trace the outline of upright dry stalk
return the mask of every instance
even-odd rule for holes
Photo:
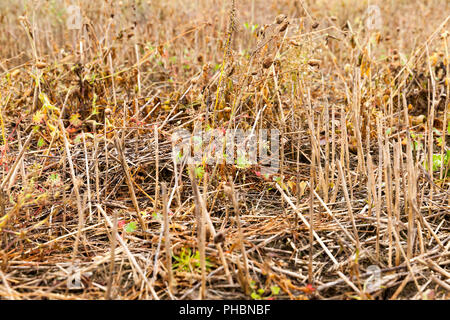
[[[380,144],[380,146],[383,150],[383,155],[384,159],[383,166],[384,178],[386,201],[386,206],[388,218],[388,225],[387,230],[389,242],[388,255],[388,264],[391,268],[392,264],[393,247],[392,230],[393,226],[392,219],[392,191],[391,156],[389,142],[387,137],[386,137],[383,144]],[[378,119],[377,123],[378,133],[382,141],[382,132],[385,132],[385,126],[382,125]]]
[[[324,185],[326,189],[324,189],[324,198],[325,202],[328,202],[329,192],[328,192],[330,185],[330,130],[330,126],[329,121],[330,123],[329,114],[329,105],[327,101],[325,104],[324,116],[325,132],[325,178]]]
[[[74,246],[72,256],[72,262],[76,262],[75,261],[78,251],[79,240],[81,236],[81,231],[84,224],[84,211],[82,207],[81,198],[79,191],[79,184],[80,182],[76,176],[73,164],[72,159],[69,143],[66,136],[66,131],[62,120],[59,120],[60,127],[62,134],[64,142],[66,154],[69,165],[74,192],[76,197],[76,201],[78,213],[78,228]]]
[[[96,127],[96,122],[94,122],[94,151],[95,171],[95,175],[96,195],[96,200],[99,205],[100,203],[100,181],[99,162],[98,156],[99,152],[99,142]],[[100,215],[99,213],[99,217],[100,219]]]
[[[361,103],[360,94],[361,96],[360,87],[360,80],[361,76],[359,67],[357,70],[354,81],[353,90],[353,105],[352,103],[353,111],[353,121],[355,132],[355,137],[357,144],[358,172],[363,173],[365,169],[364,155],[363,150],[362,144],[361,129],[361,120],[362,116],[361,111]]]
[[[111,237],[111,242],[110,263],[110,272],[107,287],[107,289],[105,293],[105,299],[110,300],[112,299],[111,291],[114,277],[115,261],[115,252],[117,239],[116,239],[118,223],[117,215],[117,211],[115,209],[113,212],[113,227]]]
[[[361,249],[359,239],[358,233],[351,203],[344,174],[343,169],[341,163],[338,162],[337,164],[342,183],[342,187],[347,204],[348,212],[350,216],[355,239],[356,243],[356,248],[359,254],[361,253]]]
[[[369,204],[368,202],[369,207],[368,211],[370,216],[372,216],[372,210],[374,206],[377,206],[378,200],[379,202],[376,191],[376,185],[372,157],[369,152],[367,155],[368,181],[368,194]],[[380,221],[380,216],[379,212],[375,208],[376,216],[376,240],[375,247],[376,257],[379,262],[380,256],[380,242],[379,244],[381,222]]]
[[[245,290],[247,294],[250,288],[250,276],[248,266],[248,261],[247,254],[244,243],[244,238],[242,230],[242,227],[240,219],[240,209],[238,201],[236,197],[236,193],[235,191],[234,184],[231,177],[228,178],[229,184],[225,190],[233,204],[235,213],[236,222],[238,229],[239,244],[243,259],[245,279],[244,280]]]
[[[308,91],[308,123],[310,134],[311,152],[310,175],[310,185],[309,212],[309,246],[308,275],[310,285],[313,283],[313,267],[314,239],[313,235],[314,229],[314,200],[315,180],[316,164],[316,160],[318,156],[317,146],[315,142],[314,118],[314,114],[312,109],[309,88]]]
[[[34,131],[32,131],[29,135],[27,139],[21,149],[14,163],[1,183],[0,188],[0,190],[4,190],[4,188],[8,185],[9,187],[9,183],[11,178],[16,170],[16,169],[21,162],[22,158],[24,155],[27,148],[31,141]]]
[[[427,100],[428,104],[427,129],[428,137],[427,141],[428,147],[428,160],[427,158],[428,165],[428,169],[431,182],[433,182],[433,159],[434,151],[433,153],[434,141],[433,136],[435,113],[435,107],[437,106],[438,100],[436,94],[436,81],[434,76],[432,76],[428,77],[431,81],[431,102],[430,99]],[[434,71],[432,69],[431,62],[430,62],[428,45],[426,45],[427,60],[428,64],[429,74],[434,75]],[[431,183],[431,192],[429,193],[430,201],[432,201],[434,188],[434,183]]]
[[[395,191],[394,213],[395,215],[395,227],[397,224],[400,220],[400,212],[401,202],[400,198],[401,188],[401,159],[402,155],[401,142],[399,136],[394,145],[394,154],[393,152],[394,160],[394,169]],[[400,264],[400,250],[396,245],[395,260],[395,264],[396,266]]]
[[[197,219],[197,227],[198,243],[200,255],[201,277],[201,288],[199,294],[199,299],[201,300],[205,298],[206,294],[206,268],[205,245],[206,224],[205,221],[205,211],[203,208],[202,202],[203,200],[200,194],[197,182],[195,176],[195,170],[193,165],[189,165],[189,175],[194,195],[196,215]]]
[[[158,208],[159,192],[159,144],[158,127],[156,124],[154,127],[155,151],[155,196],[154,208],[155,212],[156,212]]]
[[[412,258],[415,234],[415,230],[414,228],[415,224],[417,193],[416,183],[417,183],[415,166],[413,162],[412,146],[412,142],[410,133],[410,129],[408,113],[408,109],[406,101],[405,94],[403,94],[404,117],[406,132],[407,140],[406,153],[407,164],[408,181],[407,188],[406,203],[408,203],[407,211],[408,219],[408,227],[407,250],[407,260]]]
[[[166,183],[163,183],[162,186],[163,205],[164,227],[164,232],[165,246],[167,263],[168,281],[168,290],[172,291],[173,287],[173,282],[172,257],[170,235],[169,217],[168,210],[167,188]]]
[[[313,233],[314,227],[314,196],[313,191],[315,187],[314,178],[315,180],[315,158],[314,151],[311,157],[310,174],[310,200],[309,198],[310,204],[309,213],[310,217],[309,221],[310,225],[309,232],[309,242],[310,248],[309,252],[308,273],[309,283],[312,284],[313,282],[313,257],[314,249],[313,251],[314,243]]]
[[[92,216],[92,201],[91,197],[90,178],[90,174],[88,158],[88,154],[87,150],[85,134],[83,130],[82,134],[83,140],[83,144],[85,159],[85,168],[86,172],[87,190],[88,204],[89,214],[89,219],[91,222]]]
[[[114,142],[116,150],[117,150],[121,166],[125,175],[126,180],[129,190],[130,196],[137,214],[138,219],[144,231],[146,231],[147,228],[144,220],[140,211],[135,192],[131,176],[129,170],[121,144],[116,135],[114,138]]]

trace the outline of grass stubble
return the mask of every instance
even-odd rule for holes
[[[78,1],[84,19],[80,31],[66,28],[66,2],[22,1],[0,2],[0,117],[1,128],[0,243],[0,299],[449,299],[450,284],[449,189],[449,115],[450,73],[448,1],[326,1],[161,1]],[[185,157],[172,154],[174,133],[181,128],[191,132],[210,129],[228,130],[278,129],[280,133],[280,171],[262,175],[261,163],[212,163],[203,155],[200,166],[188,164]],[[376,31],[366,25],[368,5],[380,5],[382,24]],[[75,272],[81,276],[82,289],[67,286],[67,278]],[[382,281],[378,287],[369,286],[374,277],[369,266],[379,266]],[[202,148],[208,149],[212,141],[204,140]]]

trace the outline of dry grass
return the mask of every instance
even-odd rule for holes
[[[366,1],[256,0],[252,1],[182,0],[75,1],[83,10],[83,29],[70,31],[66,27],[68,1],[0,1],[0,102],[1,146],[0,233],[0,299],[448,299],[450,251],[449,108],[450,81],[449,48],[450,3],[445,0],[413,1],[369,1],[381,7],[382,23],[380,31],[367,29]],[[207,129],[280,129],[280,171],[270,176],[261,175],[259,166],[203,165],[200,172],[173,157],[171,137],[177,129]],[[381,268],[382,286],[369,291],[370,265]],[[68,287],[67,279],[75,281],[75,287]]]

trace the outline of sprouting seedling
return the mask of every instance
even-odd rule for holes
[[[62,183],[60,175],[57,173],[51,173],[48,178],[48,182],[50,186],[54,186],[61,185]]]
[[[244,27],[252,33],[253,33],[258,29],[259,25],[257,24],[244,23]]]
[[[412,144],[412,148],[417,151],[422,149],[423,148],[423,144],[419,140],[423,138],[423,136],[422,134],[416,135],[412,133],[411,134],[411,138],[413,139]]]
[[[80,118],[80,114],[78,113],[74,114],[73,113],[70,117],[69,121],[70,123],[73,127],[77,127],[81,126],[82,122]]]
[[[240,169],[247,169],[251,165],[246,156],[244,155],[239,155],[236,161],[236,167]]]
[[[204,168],[202,167],[204,166],[196,166],[194,170],[194,173],[197,178],[197,179],[201,179],[203,176],[205,172]]]
[[[200,254],[198,250],[193,254],[191,248],[182,248],[179,256],[173,255],[174,260],[177,262],[173,264],[172,268],[182,271],[187,271],[194,272],[192,271],[200,272]],[[206,269],[208,270],[212,267],[209,258],[205,258]]]
[[[134,232],[135,230],[136,232],[137,226],[136,222],[132,221],[125,225],[125,232],[130,233]]]
[[[263,295],[266,291],[266,289],[262,288],[258,288],[255,281],[251,281],[250,283],[250,287],[252,291],[251,296],[252,299],[257,300],[272,300],[274,296],[275,296],[279,295],[280,291],[280,287],[276,286],[277,285],[270,286],[270,294],[266,296]]]
[[[44,146],[45,142],[45,140],[41,137],[40,137],[37,144],[40,148]]]
[[[152,214],[152,218],[159,222],[163,221],[162,220],[162,218],[160,214],[156,212],[153,212]]]
[[[441,168],[445,168],[449,166],[450,162],[450,150],[446,150],[448,151],[443,155],[439,154],[433,154],[432,159],[432,168],[433,172],[438,172]],[[429,171],[429,168],[427,160],[425,160],[424,163],[424,168]]]

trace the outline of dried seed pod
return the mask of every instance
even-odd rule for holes
[[[234,73],[235,69],[235,68],[233,64],[229,64],[231,65],[227,66],[226,71],[227,77],[229,77]]]
[[[224,232],[219,232],[215,235],[214,240],[214,242],[215,244],[222,243],[225,241],[225,236]]]
[[[11,72],[11,77],[13,78],[19,74],[20,74],[21,70],[19,69],[17,69]]]
[[[321,60],[315,59],[310,59],[308,62],[309,65],[315,67],[319,67],[321,62]]]
[[[38,69],[44,69],[47,65],[45,62],[41,61],[37,61],[35,65]]]
[[[157,48],[158,52],[160,55],[160,56],[164,56],[164,47],[162,44],[157,46],[159,47]]]
[[[269,57],[267,58],[263,61],[263,67],[266,69],[270,67],[273,63],[273,59]]]
[[[276,24],[280,24],[286,20],[287,16],[285,14],[281,14],[277,16],[275,20]]]
[[[290,22],[286,21],[280,26],[279,31],[280,32],[284,32],[287,28],[289,24],[289,23]]]

